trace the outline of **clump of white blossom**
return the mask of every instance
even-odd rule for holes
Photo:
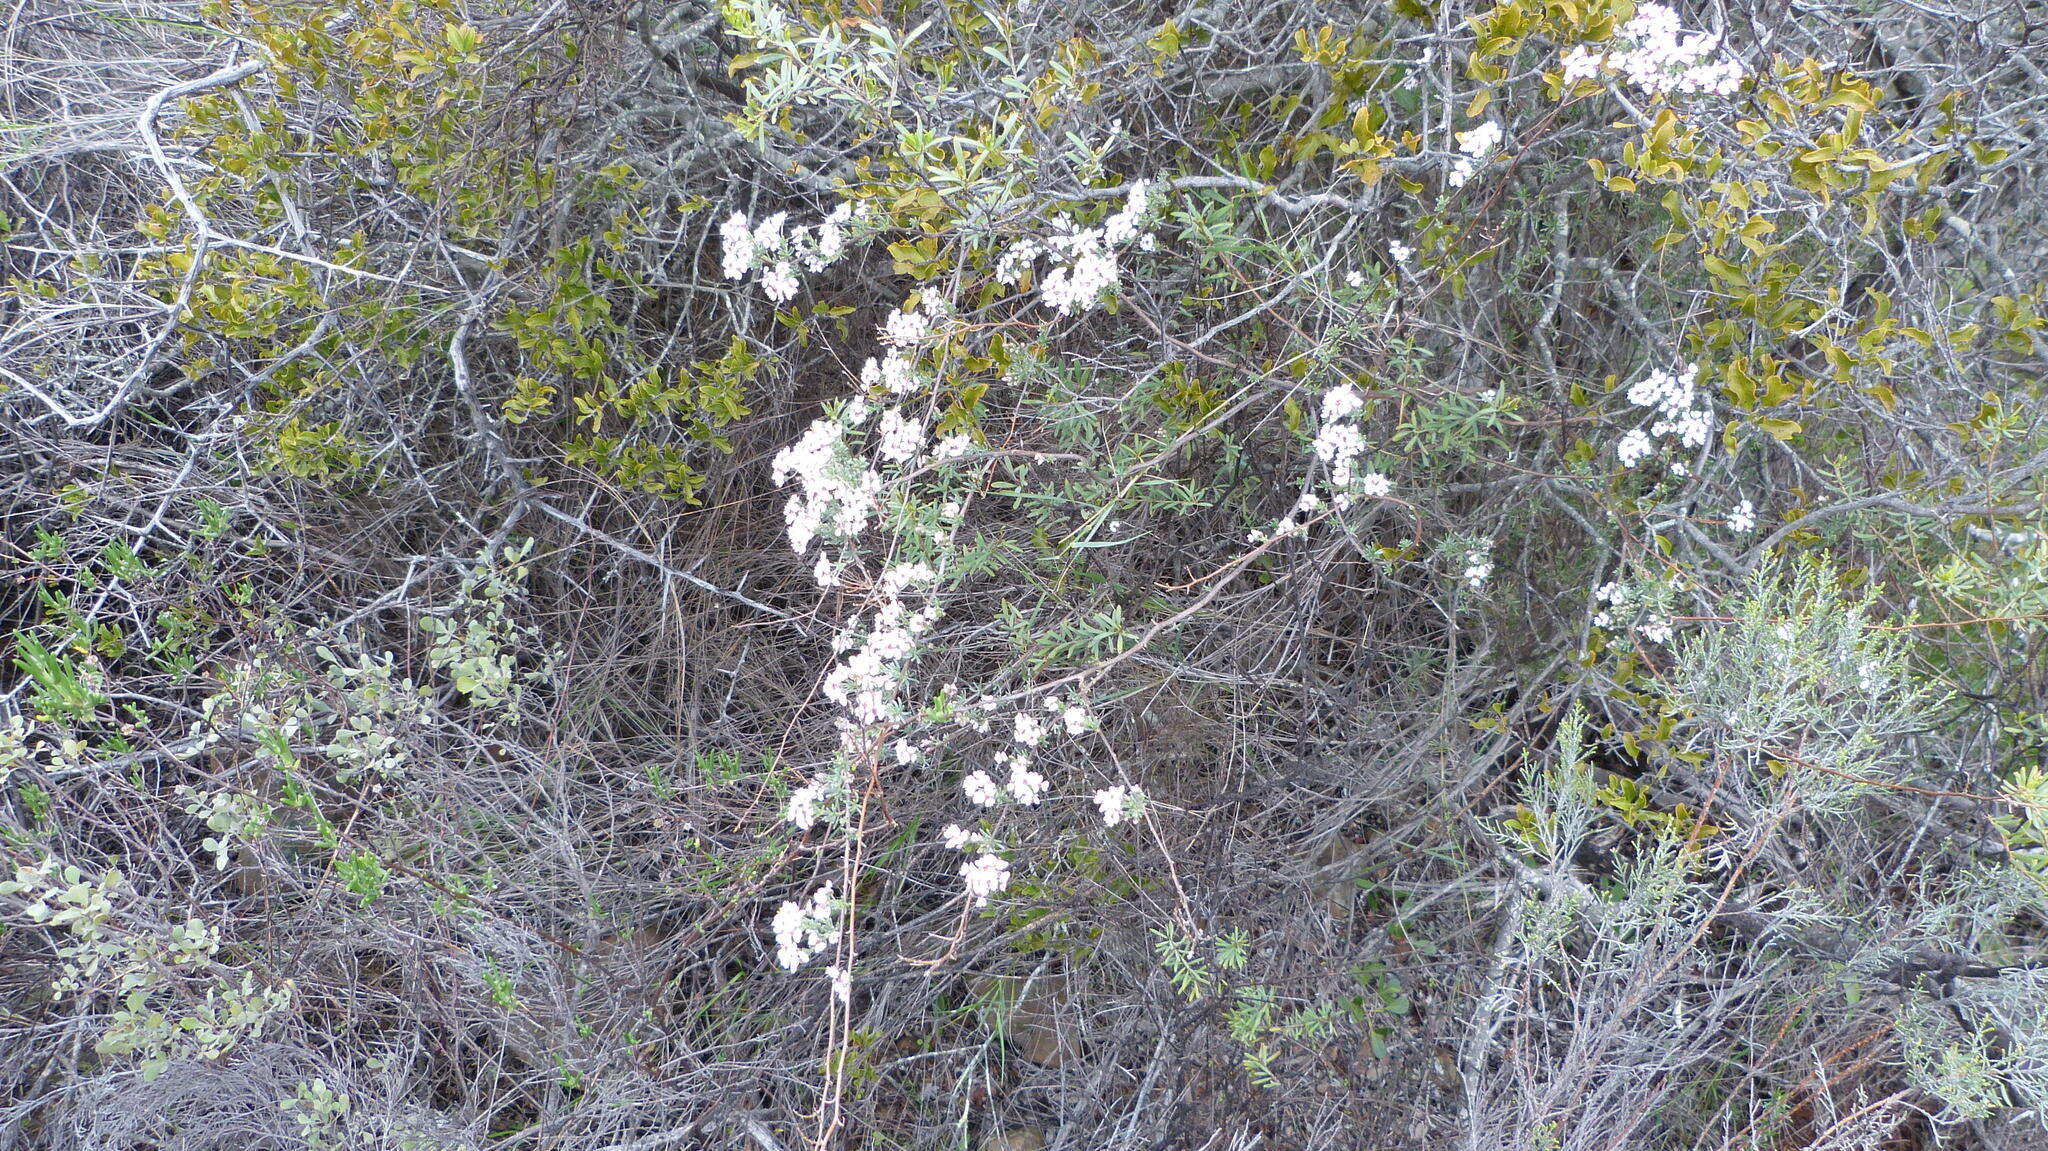
[[[929,292],[885,318],[878,333],[885,353],[863,364],[859,393],[833,406],[771,460],[775,485],[793,488],[783,508],[790,545],[799,556],[817,551],[814,579],[823,588],[844,588],[860,568],[856,552],[861,538],[874,528],[895,526],[896,503],[883,495],[920,467],[965,456],[975,442],[960,431],[931,443],[928,419],[910,401],[928,382],[921,358],[945,339],[954,315],[946,299]],[[894,561],[866,584],[866,608],[836,628],[831,641],[837,661],[824,678],[820,692],[835,708],[840,743],[830,762],[790,794],[782,816],[798,829],[851,826],[858,771],[923,764],[934,749],[911,730],[917,723],[952,720],[985,737],[998,705],[988,698],[963,706],[957,685],[948,684],[922,708],[908,697],[912,664],[941,612],[937,599],[946,540],[965,508],[951,499],[923,529],[940,551],[931,561]],[[1041,300],[1063,315],[1092,305],[1117,279],[1116,256],[1125,246],[1152,247],[1141,229],[1150,191],[1144,181],[1132,185],[1123,208],[1095,228],[1067,230],[1049,240],[1024,240],[1005,253],[998,267],[1004,282],[1018,283],[1040,257],[1052,264],[1036,284]],[[736,213],[721,229],[727,278],[741,279],[758,272],[763,292],[778,303],[795,296],[798,272],[820,270],[845,251],[849,228],[863,222],[856,209],[842,207],[814,230],[790,227],[783,213],[753,225]],[[1096,729],[1096,720],[1082,701],[1051,696],[1009,716],[1007,747],[961,780],[965,799],[979,808],[1040,806],[1052,790],[1032,758],[1061,731],[1074,738]],[[773,921],[778,963],[792,972],[842,938],[837,917],[847,906],[828,882],[803,902],[784,902]],[[958,871],[967,898],[980,907],[1009,886],[1012,865],[990,834],[950,825],[940,835],[947,848],[967,854]],[[827,972],[834,996],[844,1003],[850,994],[850,967],[832,966]],[[1118,820],[1142,810],[1143,792],[1119,792]]]
[[[1134,785],[1118,785],[1095,792],[1093,799],[1106,827],[1114,827],[1123,822],[1137,819],[1143,814],[1149,801],[1145,791]]]
[[[1010,796],[1024,806],[1035,806],[1042,802],[1049,786],[1045,776],[1031,769],[1031,759],[1021,754],[1009,756],[1010,774],[1006,789]]]
[[[784,514],[792,547],[800,556],[822,532],[830,538],[849,539],[862,533],[878,510],[883,484],[881,474],[846,446],[845,435],[865,422],[866,406],[849,406],[841,419],[822,418],[814,421],[797,443],[783,448],[772,460],[772,479],[778,487],[796,479],[800,490],[785,504]]]
[[[1594,599],[1601,606],[1592,617],[1593,626],[1605,629],[1612,626],[1617,615],[1630,605],[1632,594],[1628,586],[1618,581],[1610,581],[1595,590]],[[1633,627],[1636,633],[1646,640],[1656,643],[1669,643],[1674,633],[1673,623],[1668,616],[1654,612],[1646,612],[1634,620]]]
[[[963,781],[963,790],[969,801],[980,807],[992,807],[1002,800],[1002,789],[987,771],[978,769],[969,774]]]
[[[1490,541],[1481,540],[1474,544],[1466,553],[1461,579],[1470,587],[1476,590],[1482,588],[1494,569]]]
[[[991,853],[983,853],[961,865],[959,872],[963,880],[967,893],[977,906],[986,906],[991,896],[1005,889],[1010,881],[1010,865],[1008,861]]]
[[[1701,396],[1695,382],[1702,372],[1697,364],[1676,371],[1654,370],[1627,390],[1627,398],[1634,407],[1652,409],[1656,417],[1647,428],[1638,427],[1625,434],[1617,446],[1617,454],[1624,467],[1631,468],[1658,451],[1659,441],[1674,437],[1684,448],[1695,449],[1705,446],[1713,433],[1715,418],[1709,402]]]
[[[728,280],[738,280],[757,272],[764,293],[772,302],[783,303],[795,297],[799,286],[798,271],[821,272],[845,254],[850,232],[866,221],[863,210],[851,202],[842,202],[815,227],[789,226],[786,212],[776,212],[754,225],[743,213],[734,212],[720,227],[723,273]]]
[[[885,571],[877,587],[882,602],[872,617],[858,616],[840,633],[850,654],[826,677],[822,690],[827,698],[844,709],[857,725],[879,725],[902,718],[902,704],[898,697],[904,664],[919,648],[919,638],[937,621],[941,610],[933,601],[914,609],[904,598],[906,593],[927,595],[938,574],[926,563],[897,565]]]
[[[1736,93],[1747,72],[1742,62],[1722,51],[1722,37],[1715,33],[1685,31],[1675,10],[1661,2],[1640,4],[1634,17],[1620,28],[1613,43],[1601,49],[1582,45],[1566,50],[1561,60],[1564,82],[1571,84],[1612,73],[1651,96],[1701,94],[1727,96]]]
[[[976,769],[962,780],[963,791],[969,801],[980,807],[993,807],[1007,800],[1025,806],[1038,806],[1049,792],[1049,784],[1045,776],[1034,770],[1030,750],[1041,746],[1053,732],[1046,720],[1028,710],[1020,710],[1013,716],[1011,730],[1017,750],[996,755],[996,767],[1008,769],[1006,782],[1001,783],[986,769]],[[1078,703],[1062,703],[1056,696],[1046,700],[1046,710],[1060,717],[1070,736],[1081,734],[1095,726],[1093,717]],[[970,714],[962,719],[971,729],[985,732],[988,726],[985,719]]]
[[[856,764],[891,760],[903,766],[923,758],[922,748],[895,733],[908,711],[901,697],[910,664],[941,612],[934,596],[940,573],[927,561],[892,563],[871,585],[873,611],[849,619],[832,639],[839,661],[823,680],[822,694],[839,709],[840,748],[830,765],[792,794],[783,813],[788,822],[806,831],[824,819],[841,819]],[[859,431],[873,409],[859,396],[812,424],[801,439],[775,456],[772,476],[779,486],[796,480],[798,488],[784,507],[793,550],[803,555],[819,536],[848,548],[882,512],[883,472],[849,444],[848,433]],[[884,463],[914,465],[924,454],[924,423],[893,408],[885,411],[867,442]],[[840,571],[821,551],[814,577],[823,586],[837,586]]]
[[[1744,496],[1732,509],[1728,518],[1728,528],[1739,534],[1747,534],[1754,530],[1756,523],[1754,506],[1752,500]]]
[[[838,919],[839,904],[834,897],[832,884],[828,881],[814,891],[807,902],[784,901],[773,919],[773,932],[777,947],[777,961],[784,970],[793,972],[820,953],[839,942],[842,934]]]
[[[995,277],[1006,285],[1016,286],[1042,257],[1052,265],[1037,282],[1040,300],[1062,316],[1086,310],[1119,281],[1118,251],[1134,243],[1142,250],[1150,250],[1156,242],[1150,233],[1141,231],[1150,195],[1150,182],[1141,179],[1130,186],[1124,206],[1095,228],[1077,228],[1069,221],[1060,233],[1043,239],[1025,239],[1012,244],[997,261]]]
[[[1064,701],[1059,696],[1049,696],[1045,702],[1046,711],[1057,715],[1069,736],[1079,736],[1098,727],[1095,717],[1080,702]]]
[[[920,369],[919,358],[923,349],[936,343],[945,333],[952,315],[950,305],[943,297],[927,292],[917,306],[900,308],[885,319],[878,332],[885,351],[880,358],[868,357],[859,374],[860,383],[871,393],[880,392],[899,399],[923,390],[929,377]]]
[[[942,840],[948,848],[953,850],[985,852],[994,849],[994,842],[986,835],[978,831],[970,831],[955,825],[949,825],[942,831]]]
[[[1367,448],[1362,430],[1356,419],[1366,405],[1356,389],[1346,382],[1324,394],[1321,409],[1321,422],[1313,447],[1315,457],[1329,468],[1328,482],[1333,494],[1333,503],[1340,510],[1350,507],[1355,494],[1381,499],[1391,494],[1391,483],[1385,476],[1375,472],[1358,474],[1356,464]],[[1304,496],[1296,510],[1308,512],[1320,506],[1320,501],[1311,493]]]
[[[1459,155],[1454,158],[1447,179],[1450,186],[1456,189],[1464,186],[1482,163],[1500,146],[1504,135],[1501,125],[1494,121],[1488,121],[1478,126],[1455,134],[1455,142]]]
[[[1628,588],[1617,581],[1609,581],[1595,591],[1595,601],[1606,606],[1595,612],[1592,623],[1595,627],[1608,628],[1612,622],[1612,610],[1622,607],[1628,601]]]

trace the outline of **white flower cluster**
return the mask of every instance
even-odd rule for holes
[[[1017,802],[1026,806],[1036,806],[1042,801],[1049,788],[1048,782],[1042,774],[1032,770],[1030,758],[1022,753],[1016,753],[1006,758],[1010,768],[1009,782],[1006,789]]]
[[[882,324],[880,332],[883,343],[892,348],[904,349],[916,347],[932,335],[936,326],[936,321],[942,318],[937,298],[933,297],[921,308],[903,308],[891,313]]]
[[[1045,704],[1047,711],[1058,715],[1067,734],[1077,737],[1098,726],[1094,716],[1079,702],[1063,702],[1057,695],[1047,699]]]
[[[773,932],[777,947],[778,964],[785,970],[793,972],[827,948],[836,945],[842,936],[838,917],[838,902],[834,899],[832,883],[828,881],[814,891],[807,903],[784,901],[773,919]]]
[[[1593,617],[1593,625],[1604,629],[1611,626],[1613,616],[1612,612],[1627,603],[1629,593],[1626,586],[1617,581],[1611,581],[1602,585],[1595,593],[1595,601],[1606,606],[1597,611]]]
[[[1593,615],[1592,623],[1596,627],[1605,629],[1612,627],[1616,614],[1630,603],[1630,592],[1627,586],[1617,581],[1609,581],[1594,592],[1595,602],[1605,605]],[[1634,622],[1634,630],[1646,640],[1656,643],[1669,643],[1674,633],[1673,624],[1667,616],[1649,613]]]
[[[864,618],[856,618],[841,632],[840,643],[854,650],[825,679],[822,690],[830,701],[844,709],[856,725],[878,725],[900,718],[903,709],[897,693],[903,676],[903,664],[917,652],[919,637],[935,623],[941,611],[935,602],[914,611],[902,598],[905,591],[915,588],[928,592],[938,575],[927,563],[899,565],[885,572],[879,586],[883,599],[861,641],[852,639],[863,631]]]
[[[818,273],[839,259],[847,250],[849,231],[865,221],[864,210],[844,201],[815,227],[788,227],[787,212],[777,212],[754,225],[742,213],[734,212],[721,227],[723,273],[728,280],[738,280],[758,271],[762,289],[772,302],[783,303],[793,298],[798,290],[798,269]]]
[[[921,383],[914,358],[900,348],[892,348],[882,359],[871,357],[865,361],[860,376],[861,382],[871,390],[881,390],[893,395],[905,395],[917,390]]]
[[[1040,747],[1050,733],[1049,723],[1029,711],[1019,711],[1013,717],[1012,736],[1019,750],[998,755],[996,765],[1008,769],[1007,783],[1001,784],[986,770],[977,769],[963,780],[963,790],[969,801],[980,807],[992,807],[1007,799],[1025,806],[1035,806],[1042,802],[1049,789],[1048,780],[1032,768],[1032,759],[1027,750]],[[1056,696],[1046,700],[1046,712],[1060,717],[1069,735],[1078,735],[1094,727],[1093,717],[1079,703],[1064,703]],[[976,730],[985,730],[985,720],[963,717],[963,721]]]
[[[1118,785],[1095,792],[1093,798],[1106,827],[1114,827],[1123,822],[1136,820],[1144,813],[1149,800],[1142,788],[1132,785]]]
[[[1453,159],[1452,166],[1447,178],[1449,185],[1454,188],[1464,187],[1480,165],[1501,145],[1504,135],[1501,125],[1494,121],[1488,121],[1478,126],[1455,134],[1455,141],[1459,155]]]
[[[981,807],[992,807],[1008,799],[1025,806],[1037,806],[1048,792],[1049,785],[1044,776],[1032,769],[1030,758],[1021,753],[999,757],[999,764],[1008,766],[1008,784],[999,784],[987,770],[977,769],[963,780],[963,791],[970,802]]]
[[[844,794],[847,776],[844,771],[834,771],[793,791],[784,809],[784,819],[801,830],[809,830],[820,820],[827,804],[837,800]]]
[[[1002,789],[986,771],[978,769],[963,779],[963,790],[970,802],[981,807],[991,807],[1001,801]]]
[[[1041,745],[1046,735],[1046,725],[1035,715],[1026,711],[1019,711],[1014,718],[1013,728],[1015,741],[1030,747],[1037,747]]]
[[[1070,222],[1062,233],[1043,240],[1026,238],[1010,246],[997,261],[996,278],[1003,283],[1015,286],[1042,256],[1054,265],[1040,278],[1038,289],[1041,300],[1063,316],[1086,310],[1118,282],[1117,250],[1135,242],[1141,250],[1151,250],[1156,242],[1150,233],[1141,233],[1141,224],[1147,211],[1150,188],[1149,181],[1141,180],[1132,183],[1122,209],[1095,228],[1075,229]]]
[[[986,852],[992,851],[995,847],[994,841],[980,831],[969,831],[958,826],[949,824],[942,832],[942,840],[950,850]]]
[[[993,839],[978,831],[968,831],[956,825],[948,825],[942,833],[943,842],[950,849],[974,854],[974,858],[963,863],[958,870],[967,894],[977,906],[986,906],[992,896],[1006,889],[1011,877],[1011,863],[996,853],[997,845]]]
[[[1014,712],[1009,727],[1011,749],[995,756],[994,771],[976,768],[961,781],[966,799],[977,807],[991,808],[1007,802],[1029,807],[1039,806],[1049,793],[1049,781],[1033,768],[1032,751],[1043,746],[1054,733],[1053,716],[1069,736],[1078,736],[1098,727],[1096,719],[1081,702],[1048,695],[1043,701],[1044,717],[1031,709]],[[941,834],[947,848],[975,855],[958,869],[967,894],[977,906],[986,905],[992,896],[1007,888],[1011,864],[999,855],[997,842],[984,833],[949,824]],[[990,717],[997,705],[984,699],[959,708],[956,720],[970,731],[986,735],[996,727]],[[958,688],[950,683],[939,693],[942,702],[957,698]]]
[[[1691,94],[1732,95],[1737,91],[1747,72],[1742,62],[1722,52],[1722,38],[1719,34],[1685,32],[1674,9],[1664,3],[1641,3],[1634,17],[1617,32],[1618,46],[1597,50],[1581,45],[1568,50],[1561,59],[1564,82],[1571,84],[1613,72],[1650,96]]]
[[[1753,501],[1744,496],[1731,511],[1728,518],[1728,527],[1733,531],[1740,534],[1747,534],[1755,529],[1756,523]]]
[[[1010,862],[993,853],[983,853],[962,864],[959,870],[967,893],[977,906],[986,906],[992,896],[1006,888],[1010,880]]]
[[[1710,405],[1699,393],[1695,380],[1702,374],[1699,365],[1693,365],[1676,372],[1657,369],[1628,389],[1627,398],[1636,407],[1653,409],[1658,417],[1647,429],[1636,428],[1625,434],[1617,446],[1617,454],[1624,467],[1632,468],[1643,459],[1655,454],[1659,440],[1674,436],[1685,448],[1696,449],[1704,446],[1712,436],[1715,418]]]
[[[1391,482],[1379,473],[1356,474],[1356,462],[1366,449],[1361,427],[1354,419],[1364,407],[1364,400],[1348,382],[1332,389],[1324,395],[1321,410],[1321,424],[1314,442],[1315,457],[1330,467],[1329,484],[1334,494],[1333,503],[1341,510],[1349,507],[1355,492],[1373,498],[1383,498],[1391,493]],[[1320,501],[1309,493],[1297,505],[1297,511],[1314,511]]]
[[[921,454],[924,441],[924,425],[922,420],[903,416],[898,409],[892,407],[884,411],[879,421],[876,453],[883,460],[894,463],[908,463]]]
[[[965,830],[956,825],[949,825],[943,830],[942,839],[949,849],[971,853],[975,856],[961,864],[958,871],[966,891],[976,906],[986,906],[992,896],[1007,888],[1011,873],[1011,864],[995,852],[997,844],[982,832]]]
[[[923,749],[905,738],[886,743],[886,725],[899,721],[905,712],[900,696],[907,661],[917,653],[920,638],[936,622],[941,610],[934,602],[914,610],[903,600],[906,592],[918,591],[929,596],[938,574],[928,563],[896,564],[884,572],[876,586],[882,602],[871,620],[856,616],[834,639],[834,648],[844,657],[823,680],[822,693],[839,708],[840,749],[831,766],[791,794],[783,818],[800,829],[809,830],[848,794],[855,764],[888,756],[901,766],[923,759]]]
[[[878,332],[885,350],[883,357],[866,359],[859,374],[860,383],[870,392],[902,397],[921,391],[929,379],[919,368],[920,349],[942,335],[952,315],[950,304],[937,294],[926,294],[919,306],[899,308],[885,319]]]
[[[792,548],[801,556],[819,534],[847,541],[863,532],[878,509],[883,482],[881,475],[847,448],[843,439],[848,428],[838,419],[815,419],[799,441],[780,450],[772,461],[772,479],[777,486],[785,486],[792,477],[799,481],[799,490],[785,505],[784,512]],[[865,419],[866,407],[863,403],[848,415],[855,428]]]
[[[1494,570],[1494,565],[1490,553],[1491,541],[1481,541],[1473,546],[1467,553],[1461,577],[1472,589],[1481,589]]]

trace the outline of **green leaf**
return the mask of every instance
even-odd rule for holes
[[[1764,417],[1757,421],[1757,425],[1781,442],[1788,442],[1804,430],[1798,420],[1769,417]]]

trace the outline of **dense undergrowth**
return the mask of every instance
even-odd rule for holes
[[[2048,555],[2038,34],[2022,4],[1639,6],[1620,0],[1205,4],[64,0],[20,6],[7,28],[0,184],[0,1149],[981,1148],[1891,1149],[2048,1146]]]

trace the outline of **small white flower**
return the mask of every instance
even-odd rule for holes
[[[1415,249],[1407,244],[1399,241],[1395,241],[1390,244],[1389,251],[1397,265],[1406,265],[1410,263],[1415,253]]]
[[[1469,552],[1461,576],[1469,586],[1475,589],[1481,588],[1494,569],[1488,547],[1483,544]]]
[[[921,420],[904,418],[895,407],[884,410],[878,425],[879,442],[876,448],[877,456],[889,462],[904,462],[912,460],[919,452],[923,437],[923,424]]]
[[[1094,723],[1093,716],[1081,704],[1070,704],[1063,709],[1061,716],[1065,729],[1070,736],[1079,736],[1091,728]]]
[[[1489,155],[1497,149],[1503,137],[1503,130],[1497,122],[1489,121],[1472,129],[1456,133],[1454,139],[1459,155],[1454,157],[1447,181],[1452,188],[1463,187]]]
[[[1733,532],[1746,534],[1754,530],[1756,524],[1753,503],[1749,498],[1743,497],[1729,514],[1728,525]]]
[[[721,226],[723,273],[727,279],[740,279],[753,269],[756,253],[752,230],[744,214],[735,212]]]
[[[963,789],[970,802],[982,807],[989,807],[995,805],[1001,797],[1001,790],[985,770],[975,770],[963,782]]]
[[[787,220],[787,212],[777,212],[765,219],[755,229],[753,236],[754,243],[758,249],[772,253],[781,251],[789,242],[783,233]]]
[[[1385,498],[1391,494],[1392,486],[1389,478],[1380,473],[1372,472],[1360,477],[1356,485],[1357,491],[1363,495],[1375,498]]]
[[[800,830],[808,830],[816,824],[820,816],[819,805],[824,796],[823,785],[811,782],[796,790],[789,798],[785,811],[785,819]]]
[[[1346,383],[1333,388],[1323,396],[1321,411],[1322,420],[1327,424],[1343,420],[1362,409],[1364,405],[1363,397],[1350,384]]]
[[[850,970],[829,964],[825,970],[834,998],[844,1006],[850,1002],[850,993],[851,975]]]
[[[1644,430],[1637,428],[1626,433],[1617,446],[1617,455],[1624,468],[1632,468],[1643,459],[1653,454],[1655,450],[1653,442]]]
[[[1016,742],[1030,747],[1038,747],[1042,742],[1046,733],[1044,724],[1039,718],[1026,712],[1020,711],[1015,715],[1013,736]]]
[[[841,930],[836,917],[837,908],[831,883],[827,882],[815,890],[807,902],[802,904],[792,901],[784,901],[773,918],[772,929],[778,948],[778,964],[792,973],[819,953],[839,942]]]
[[[910,347],[923,340],[930,332],[930,319],[924,312],[905,309],[892,313],[883,324],[881,334],[885,344],[895,347]]]
[[[761,282],[763,290],[770,300],[777,303],[787,302],[797,294],[799,285],[789,261],[779,261],[763,274]]]
[[[1095,792],[1093,798],[1106,827],[1114,827],[1123,822],[1136,819],[1146,809],[1147,797],[1140,787],[1126,785],[1118,785]]]
[[[1474,128],[1456,133],[1455,138],[1459,152],[1474,158],[1484,158],[1498,148],[1503,138],[1504,132],[1499,122],[1489,121]]]
[[[905,766],[915,763],[922,759],[923,753],[917,746],[907,739],[897,739],[893,746],[893,754],[898,765]]]
[[[1019,756],[1013,763],[1008,783],[1008,791],[1017,802],[1026,806],[1035,806],[1041,802],[1049,787],[1045,777],[1029,768],[1028,761]]]
[[[1597,77],[1605,61],[1605,54],[1595,54],[1582,45],[1569,49],[1561,59],[1564,83],[1571,84]]]
[[[1651,95],[1678,94],[1733,95],[1746,75],[1745,65],[1722,52],[1721,38],[1713,33],[1685,33],[1676,12],[1667,4],[1651,2],[1639,5],[1633,18],[1617,31],[1615,48],[1597,52],[1581,44],[1566,51],[1560,62],[1566,84],[1599,78],[1605,71],[1619,73],[1625,80]]]
[[[1010,865],[1007,860],[992,854],[984,854],[960,866],[960,873],[968,895],[973,898],[977,906],[985,906],[993,895],[1007,888],[1010,878]]]
[[[1345,276],[1345,282],[1349,287],[1356,288],[1363,287],[1365,280],[1363,273],[1355,269],[1347,272]]]

